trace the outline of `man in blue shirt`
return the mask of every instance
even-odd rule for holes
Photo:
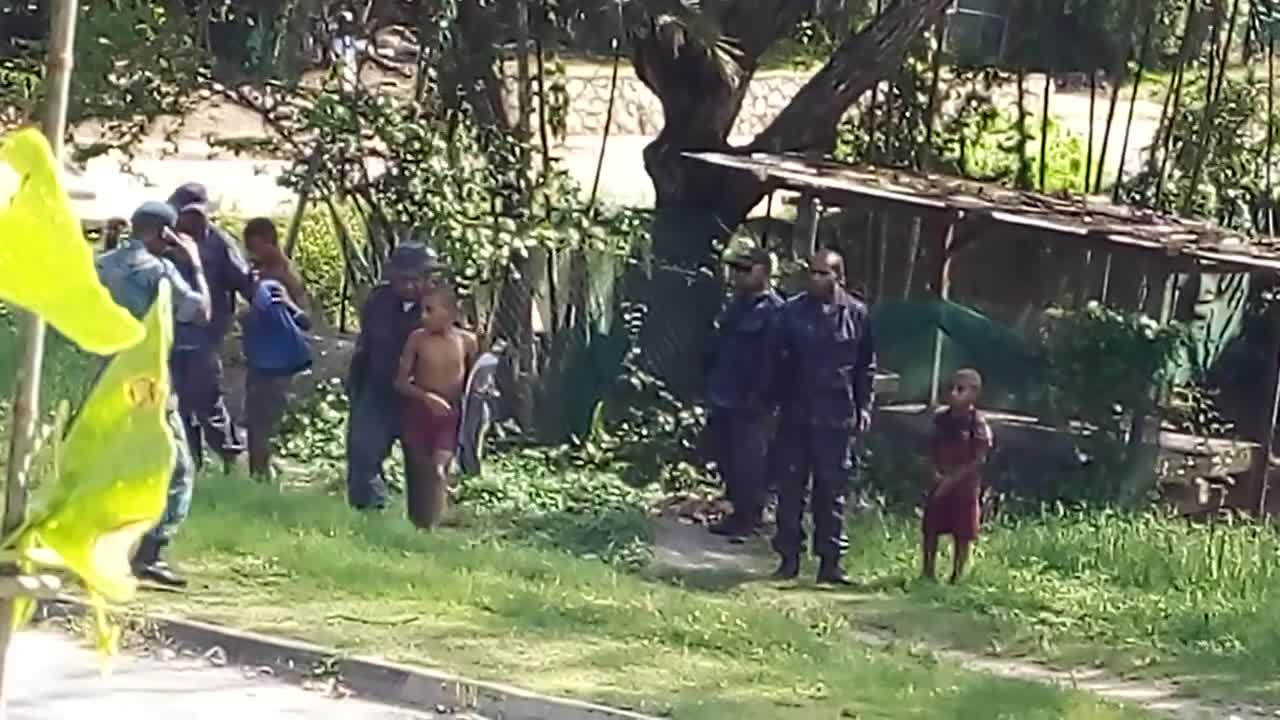
[[[772,258],[766,249],[743,245],[728,252],[726,263],[732,273],[734,295],[718,322],[716,334],[706,363],[705,394],[709,412],[707,430],[711,453],[733,508],[731,515],[710,529],[715,534],[738,537],[752,534],[761,523],[767,493],[766,474],[776,406],[770,393],[777,350],[780,311],[784,300],[771,289]]]
[[[174,374],[193,455],[198,466],[203,463],[205,442],[229,464],[245,449],[226,406],[222,384],[223,373],[221,354],[223,342],[235,318],[238,294],[248,302],[252,300],[253,283],[249,268],[232,238],[208,220],[208,192],[202,184],[190,183],[178,188],[169,199],[169,204],[178,215],[177,230],[194,238],[202,262],[211,300],[211,316],[207,325],[178,327],[175,339]],[[179,269],[189,273],[191,269],[178,257]]]
[[[797,577],[804,538],[802,522],[808,493],[814,525],[813,548],[821,563],[817,581],[824,584],[848,585],[840,564],[845,545],[844,509],[853,470],[853,438],[869,428],[873,403],[875,355],[867,307],[844,289],[845,274],[843,258],[832,250],[822,250],[809,260],[809,290],[786,303],[781,316],[781,406],[778,448],[785,473],[779,484],[778,528],[772,545],[782,558],[776,577],[788,580]]]
[[[175,323],[199,324],[208,323],[210,315],[210,299],[198,250],[191,239],[178,236],[173,230],[177,215],[165,203],[144,203],[132,216],[130,238],[117,248],[101,255],[96,262],[99,278],[116,302],[141,320],[156,299],[162,282],[170,282]],[[194,468],[175,394],[170,394],[167,419],[176,453],[176,463],[171,477],[166,508],[159,524],[144,537],[133,560],[134,571],[139,577],[173,587],[183,587],[187,583],[162,558],[162,553],[189,512],[194,478]],[[192,268],[193,281],[190,285],[166,256],[170,254],[185,258]]]

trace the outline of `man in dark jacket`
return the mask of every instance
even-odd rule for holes
[[[853,437],[869,428],[873,398],[875,355],[867,307],[843,288],[845,276],[843,259],[835,251],[823,250],[809,260],[809,289],[783,307],[781,323],[782,400],[779,445],[784,473],[779,486],[778,529],[772,545],[782,558],[776,577],[790,580],[798,575],[804,535],[802,524],[806,494],[811,484],[811,509],[814,525],[813,549],[821,562],[817,580],[822,584],[848,585],[840,564],[845,545],[844,510],[853,468]]]
[[[766,249],[743,245],[727,253],[726,263],[732,274],[734,296],[720,317],[706,366],[705,391],[708,414],[707,436],[710,450],[733,508],[732,513],[710,530],[715,534],[737,537],[751,534],[759,527],[766,498],[766,480],[768,453],[773,431],[775,407],[769,394],[779,338],[778,323],[783,300],[770,287],[772,260]]]
[[[349,505],[360,510],[382,510],[387,502],[385,481],[382,475],[383,465],[399,435],[403,402],[394,387],[400,356],[408,336],[422,325],[422,300],[429,287],[435,256],[421,244],[402,244],[395,249],[388,260],[385,273],[386,282],[372,291],[360,311],[360,332],[348,375],[350,410],[347,434],[347,483]]]
[[[212,305],[212,316],[207,326],[180,325],[176,328],[173,361],[176,384],[193,456],[198,466],[202,464],[206,442],[226,463],[232,462],[245,448],[226,406],[223,388],[222,345],[235,317],[238,294],[248,302],[252,301],[253,283],[248,266],[232,238],[209,221],[208,192],[202,184],[190,183],[178,188],[169,199],[169,204],[178,215],[177,230],[193,238],[199,250],[209,287]],[[186,272],[188,268],[179,264],[179,269]]]

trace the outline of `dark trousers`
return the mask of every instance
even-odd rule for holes
[[[707,419],[711,443],[711,454],[726,488],[726,494],[733,506],[733,516],[759,523],[766,502],[769,467],[769,452],[774,422],[770,414],[757,411],[715,408]]]
[[[171,365],[192,458],[198,468],[203,465],[204,449],[206,445],[228,462],[245,450],[226,405],[222,385],[223,372],[221,359],[216,347],[208,348],[177,350],[173,352]]]
[[[384,464],[400,434],[401,406],[390,392],[362,391],[356,390],[351,398],[346,438],[348,503],[354,508],[364,510],[385,508],[387,504],[387,486],[383,472]]]
[[[805,544],[805,532],[802,523],[807,501],[811,511],[814,526],[813,553],[825,560],[838,562],[846,546],[844,519],[846,501],[851,485],[853,470],[853,441],[848,429],[798,426],[783,426],[776,449],[782,474],[778,489],[777,532],[773,541],[774,550],[785,557],[799,557]]]

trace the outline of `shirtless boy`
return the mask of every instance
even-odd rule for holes
[[[466,379],[478,352],[475,335],[456,327],[458,311],[456,295],[449,288],[439,287],[426,296],[423,306],[423,327],[410,335],[401,357],[396,382],[396,390],[409,399],[402,431],[402,441],[407,452],[407,500],[409,519],[420,529],[432,529],[438,526],[446,509],[449,471],[457,445],[460,416]]]

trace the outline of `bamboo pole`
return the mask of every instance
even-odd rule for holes
[[[1118,202],[1124,175],[1124,168],[1129,145],[1136,106],[1143,77],[1145,72],[1154,19],[1154,11],[1146,25],[1138,61],[1138,65],[1131,97],[1131,103],[1127,115],[1120,152],[1118,168],[1112,195],[1113,201]]]
[[[1113,84],[1102,140],[1102,144],[1099,151],[1093,189],[1095,193],[1101,190],[1107,151],[1110,141],[1112,128],[1118,103],[1119,95],[1124,74],[1121,70],[1114,74],[1111,79]]]
[[[1039,188],[1042,193],[1046,192],[1048,141],[1049,128],[1050,98],[1052,87],[1052,73],[1046,66],[1043,90],[1040,147],[1039,170]]]
[[[1089,126],[1088,131],[1083,189],[1086,195],[1089,190],[1092,166],[1095,135],[1095,122],[1097,91],[1097,68],[1090,70]]]
[[[929,91],[925,113],[925,136],[923,144],[918,147],[916,154],[916,170],[925,170],[921,157],[921,152],[931,156],[932,152],[932,144],[935,131],[935,117],[937,113],[938,97],[940,82],[942,54],[943,56],[946,30],[946,14],[935,26],[936,43],[931,60],[931,75]]]
[[[1212,126],[1217,112],[1219,97],[1225,79],[1227,52],[1233,36],[1234,24],[1239,8],[1239,0],[1234,0],[1230,17],[1227,22],[1228,26],[1225,46],[1218,45],[1222,23],[1217,23],[1212,33],[1209,64],[1210,75],[1206,87],[1206,101],[1203,111],[1188,188],[1180,214],[1187,215],[1192,211],[1205,160],[1213,140]],[[1220,62],[1217,55],[1220,47],[1223,51]],[[1216,85],[1214,73],[1216,65]]]
[[[1029,171],[1027,153],[1027,145],[1029,138],[1026,125],[1027,117],[1025,92],[1026,78],[1026,70],[1020,66],[1017,71],[1017,107],[1018,129],[1018,166],[1015,178],[1015,187],[1020,190],[1027,190],[1030,186]]]
[[[12,405],[12,426],[6,473],[5,506],[3,518],[3,535],[7,536],[19,528],[25,520],[27,507],[27,485],[34,444],[36,419],[39,411],[39,399],[46,330],[44,322],[35,314],[23,313],[22,319],[25,344]],[[54,4],[51,14],[50,42],[47,59],[47,96],[42,125],[56,163],[60,163],[64,142],[70,78],[74,60],[73,49],[78,0],[63,0]],[[13,629],[14,603],[12,597],[0,601],[0,720],[6,715],[4,694],[8,651]]]
[[[613,55],[609,94],[599,152],[588,203],[588,209],[594,209],[598,196],[609,139],[615,110],[621,58],[620,39],[615,37],[612,41]]]
[[[1266,157],[1265,166],[1265,186],[1268,200],[1267,205],[1267,235],[1274,238],[1275,230],[1275,214],[1273,188],[1273,148],[1275,141],[1274,103],[1275,87],[1275,42],[1274,37],[1269,34],[1267,41],[1267,66],[1268,88],[1267,105],[1268,109]]]

